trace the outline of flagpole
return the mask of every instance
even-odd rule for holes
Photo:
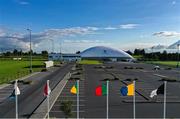
[[[79,119],[79,80],[77,80],[77,119]]]
[[[166,88],[167,82],[168,81],[164,81],[164,108],[163,119],[166,119],[166,90],[167,86]]]
[[[135,93],[135,79],[133,82],[134,86],[134,90],[133,103],[133,118],[135,119],[136,117],[136,113],[135,115],[136,111],[135,108],[136,110],[135,105],[135,98],[136,100]]]
[[[16,100],[15,98],[16,102],[16,119],[18,119],[18,101],[17,88],[17,80],[15,80],[15,94]]]
[[[106,83],[108,84],[106,84],[107,88],[106,86],[107,94],[107,103],[106,101],[107,104],[106,105],[107,107],[106,110],[107,108],[106,113],[107,111],[106,115],[107,113],[106,118],[108,119],[109,117],[109,97],[108,99],[109,95],[109,82],[108,79]]]
[[[47,108],[48,116],[47,114],[48,119],[49,119],[49,80],[47,80],[48,91],[47,100]]]

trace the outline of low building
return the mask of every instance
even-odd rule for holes
[[[50,55],[49,53],[48,60],[57,61],[55,60],[59,61],[57,60],[61,61],[59,60],[64,61],[77,61],[81,60],[81,58],[79,54],[71,54],[57,53],[51,53]]]

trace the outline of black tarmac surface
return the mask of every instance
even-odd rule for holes
[[[85,80],[80,82],[80,117],[85,118],[106,118],[106,96],[99,97],[95,96],[95,90],[96,86],[100,85],[106,82],[102,80],[107,78],[112,80],[109,83],[109,118],[133,118],[133,97],[123,96],[120,93],[120,88],[128,84],[132,83],[132,79],[136,79],[136,118],[163,118],[163,95],[159,95],[152,99],[149,97],[152,90],[156,89],[163,83],[162,78],[170,79],[176,81],[172,82],[167,81],[167,114],[166,114],[168,118],[180,118],[180,110],[179,112],[180,106],[180,73],[179,69],[175,69],[167,70],[167,67],[163,67],[159,70],[153,70],[154,65],[150,64],[132,63],[108,63],[103,65],[106,67],[98,67],[98,65],[83,65],[83,76]],[[76,96],[69,93],[70,89],[74,82],[69,81],[65,87],[62,93],[51,110],[50,115],[51,117],[55,117],[59,118],[61,117],[65,117],[63,113],[60,109],[60,101],[63,101],[64,99],[73,100],[73,106],[72,110],[73,114],[73,117],[76,117]],[[130,67],[134,69],[127,69],[124,67]],[[115,78],[120,80],[113,80]]]

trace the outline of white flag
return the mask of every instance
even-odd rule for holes
[[[20,91],[17,85],[17,82],[16,82],[14,87],[15,93],[15,95],[20,95]]]
[[[157,95],[157,89],[156,89],[152,91],[150,95],[151,99],[152,98]]]

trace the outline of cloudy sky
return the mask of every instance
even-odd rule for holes
[[[175,42],[180,39],[180,0],[0,0],[0,50],[15,49],[13,48],[27,50],[29,47],[29,33],[26,28],[32,29],[32,34],[33,50],[39,52],[42,50],[52,51],[53,41],[54,43],[54,51],[59,52],[61,46],[62,52],[75,52],[79,50],[81,51],[92,46],[108,46],[125,50],[139,48],[150,47],[157,44],[168,45]]]

